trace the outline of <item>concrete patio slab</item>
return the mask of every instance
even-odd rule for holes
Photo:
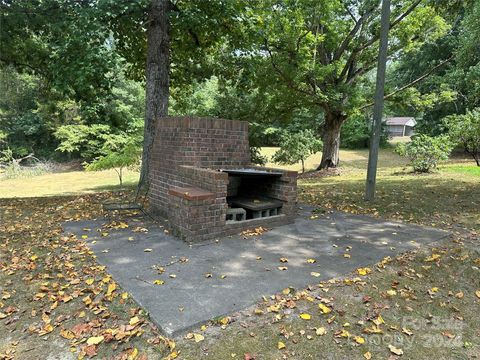
[[[374,264],[387,256],[392,256],[422,246],[436,242],[449,234],[440,230],[337,212],[328,213],[312,217],[312,208],[305,206],[299,209],[296,223],[275,228],[258,236],[244,238],[240,235],[209,242],[190,245],[165,233],[162,227],[143,218],[131,218],[127,220],[129,228],[108,230],[109,236],[100,236],[102,226],[112,221],[105,219],[93,221],[69,222],[64,224],[65,231],[79,236],[88,235],[85,241],[116,281],[143,307],[148,311],[152,320],[169,336],[174,336],[211,319],[243,309],[260,300],[262,296],[276,293],[289,286],[300,288],[349,273],[357,268]],[[153,283],[156,279],[165,280],[162,286]],[[164,267],[165,272],[161,275],[155,267]],[[280,257],[288,258],[288,263],[280,263]],[[313,277],[310,272],[319,272],[321,277]],[[312,264],[306,262],[309,257],[317,260]],[[288,270],[278,270],[279,266],[287,266]],[[138,227],[148,229],[148,232],[139,231]],[[346,259],[343,255],[348,252],[351,257]]]

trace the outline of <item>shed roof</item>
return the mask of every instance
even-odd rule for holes
[[[412,127],[416,125],[416,122],[414,118],[412,117],[390,117],[385,119],[385,123],[388,125],[395,125],[410,126]]]

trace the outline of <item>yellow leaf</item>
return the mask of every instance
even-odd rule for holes
[[[364,276],[371,273],[372,270],[370,268],[366,267],[364,268],[358,268],[357,271],[358,274]]]
[[[286,348],[286,346],[283,342],[279,341],[277,347],[279,350],[282,349]]]
[[[365,339],[363,337],[359,336],[356,336],[352,339],[355,339],[353,340],[359,344],[363,344],[365,343]]]
[[[91,337],[87,339],[87,345],[97,345],[101,343],[104,339],[104,337],[102,336],[98,336],[96,337]]]
[[[373,323],[378,326],[381,324],[385,324],[385,322],[383,318],[382,318],[380,314],[377,318],[372,320]]]
[[[309,320],[311,319],[311,315],[306,313],[302,313],[301,315],[300,313],[300,318],[302,318],[304,320]]]
[[[321,336],[325,335],[326,333],[326,329],[324,327],[320,327],[316,329],[316,335]]]
[[[432,254],[432,255],[428,257],[423,261],[428,262],[432,262],[442,257],[440,256],[442,255],[436,254]]]
[[[37,255],[32,255],[30,258],[31,261],[34,261],[39,258],[38,257]]]
[[[290,288],[286,288],[282,290],[282,294],[286,295],[290,294],[291,291]]]
[[[75,338],[75,334],[71,331],[70,330],[62,329],[60,332],[60,334],[63,338],[71,340]]]
[[[5,319],[8,315],[2,312],[0,312],[0,319]]]
[[[307,259],[307,263],[308,263],[312,264],[316,262],[316,260],[312,258],[308,258],[310,259]]]
[[[194,335],[193,333],[194,339],[194,340],[196,343],[200,342],[204,340],[204,336],[200,334],[195,333]]]
[[[394,354],[399,356],[402,355],[403,355],[403,350],[399,348],[397,348],[392,345],[388,345],[389,350]]]
[[[127,360],[132,360],[136,359],[136,358],[138,355],[138,349],[136,348],[134,348],[130,353],[127,358]]]
[[[90,279],[85,280],[85,283],[88,285],[92,285],[94,281],[94,279],[92,278],[88,278]]]
[[[439,289],[438,287],[432,287],[430,290],[430,292],[435,293],[436,293],[440,290]]]
[[[136,316],[135,316],[131,318],[129,322],[130,325],[133,326],[134,326],[140,322],[140,319]]]
[[[342,257],[347,258],[351,258],[351,255],[346,253],[342,255],[344,256]]]
[[[395,290],[391,289],[386,292],[389,296],[396,296],[397,294],[397,292]]]
[[[284,266],[281,266],[277,268],[281,271],[289,270],[288,269],[288,267]]]
[[[315,277],[319,277],[321,274],[317,272],[311,272],[310,275]]]
[[[128,297],[129,296],[127,292],[125,292],[121,294],[121,298],[124,300],[126,300]]]
[[[153,283],[156,285],[163,285],[164,283],[164,281],[162,280],[157,279],[156,281],[155,279]]]
[[[475,294],[479,299],[480,297],[480,290],[477,290],[475,293]]]
[[[278,260],[283,263],[287,263],[288,261],[288,259],[284,257],[282,257]]]
[[[254,312],[256,315],[262,315],[264,312],[260,309],[255,309]]]
[[[108,285],[107,290],[106,296],[111,296],[112,294],[116,289],[116,284],[112,282]]]
[[[224,317],[218,321],[223,325],[227,325],[230,321],[230,318],[228,317]]]
[[[323,314],[327,314],[331,312],[331,309],[322,303],[321,303],[319,304],[318,305],[318,306],[322,312]]]
[[[372,354],[369,352],[367,352],[363,354],[363,357],[367,360],[371,360],[372,358]]]

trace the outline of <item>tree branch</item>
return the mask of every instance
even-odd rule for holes
[[[361,27],[363,23],[367,20],[376,8],[376,6],[365,12],[355,24],[355,25],[347,35],[339,47],[335,52],[333,57],[333,61],[340,59],[340,58],[350,43]]]
[[[444,65],[448,62],[453,59],[453,55],[447,59],[438,64],[425,73],[421,76],[407,84],[393,91],[388,94],[384,95],[384,100],[385,100],[406,89],[413,86],[418,83],[422,81],[430,75],[436,70]],[[373,105],[373,103],[369,103],[359,108],[361,109],[358,110],[362,110]]]
[[[352,50],[352,51],[339,77],[339,79],[343,78],[347,72],[349,68],[358,54],[376,42],[379,38],[379,34],[377,34],[371,38],[364,44]],[[416,8],[423,0],[416,0],[406,11],[399,16],[392,22],[390,24],[389,28],[390,30],[396,26]]]

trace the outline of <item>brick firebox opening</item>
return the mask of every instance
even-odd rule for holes
[[[151,156],[149,199],[153,212],[167,218],[176,235],[187,241],[200,241],[235,234],[247,229],[262,226],[273,226],[293,222],[295,213],[297,172],[255,166],[251,166],[248,136],[248,122],[220,119],[185,117],[167,117],[159,119]]]

